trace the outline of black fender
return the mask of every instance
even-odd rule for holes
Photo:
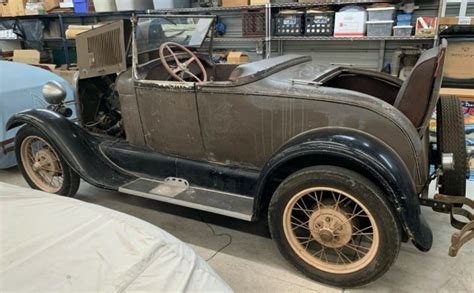
[[[100,149],[101,140],[97,137],[90,134],[79,126],[59,114],[49,110],[37,109],[39,110],[27,110],[13,115],[8,121],[5,128],[9,130],[26,124],[37,128],[46,136],[66,162],[80,177],[89,183],[97,187],[115,190],[124,184],[137,178],[132,174],[130,174],[120,169],[116,166],[104,155]]]
[[[328,127],[305,132],[295,137],[279,149],[266,164],[262,170],[257,188],[256,208],[255,213],[259,213],[258,208],[266,205],[263,201],[269,200],[265,195],[265,190],[278,168],[295,159],[309,156],[316,157],[316,162],[320,157],[324,164],[328,164],[328,160],[337,165],[361,171],[384,190],[390,201],[393,205],[399,217],[402,226],[417,248],[423,251],[427,251],[431,248],[433,240],[432,232],[421,212],[419,200],[412,177],[405,164],[396,152],[389,146],[372,135],[353,129],[333,127]]]

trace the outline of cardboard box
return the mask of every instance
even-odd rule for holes
[[[8,0],[8,2],[3,4],[2,7],[2,16],[20,16],[25,15],[25,8],[27,0]]]
[[[40,52],[36,50],[14,50],[13,59],[14,62],[17,62],[31,64],[39,64],[40,62]]]
[[[5,2],[0,2],[0,16],[8,16],[7,13],[7,3]]]
[[[366,34],[366,29],[367,11],[356,11],[352,12],[335,12],[334,37],[362,37]]]
[[[230,64],[240,64],[247,63],[250,61],[249,56],[242,52],[229,52],[229,53],[227,56],[227,63]]]
[[[250,5],[264,5],[270,3],[270,0],[250,0]]]
[[[445,64],[444,69],[444,74],[445,78],[455,79],[462,80],[474,80],[474,40],[466,40],[464,41],[448,42],[448,48],[447,48]]]
[[[418,36],[426,36],[426,37],[430,36],[434,36],[436,32],[437,21],[437,17],[433,16],[424,16],[422,17],[418,17],[416,21],[415,31],[415,35]]]
[[[222,6],[225,7],[229,7],[244,6],[248,6],[249,4],[249,0],[222,0]]]
[[[60,5],[60,0],[44,0],[44,8],[46,11],[50,11],[54,9],[59,7]]]
[[[474,25],[474,17],[441,17],[439,23],[441,25]]]

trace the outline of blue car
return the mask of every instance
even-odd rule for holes
[[[38,67],[20,63],[5,61],[0,61],[0,73],[1,77],[0,82],[0,169],[4,169],[12,167],[16,165],[16,161],[14,151],[14,138],[18,129],[14,129],[9,131],[5,131],[5,124],[12,115],[21,111],[29,109],[46,109],[49,105],[45,100],[42,93],[43,86],[47,83],[53,81],[66,92],[65,104],[71,104],[75,103],[75,89],[68,82],[59,76],[51,72]],[[75,107],[70,107],[72,111],[71,119],[76,119],[76,111]]]

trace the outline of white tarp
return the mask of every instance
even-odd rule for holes
[[[106,208],[72,199],[14,186],[0,182],[0,291],[45,291],[93,291],[110,292],[133,291],[174,292],[192,291],[197,292],[228,292],[232,290],[191,248],[166,232],[142,220]]]

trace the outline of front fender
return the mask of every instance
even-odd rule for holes
[[[412,177],[406,166],[398,154],[390,147],[375,137],[360,131],[346,128],[322,128],[316,130],[312,130],[299,135],[283,146],[267,163],[262,171],[257,190],[258,197],[256,207],[261,206],[262,196],[268,183],[279,167],[297,158],[308,157],[314,157],[319,158],[327,164],[328,160],[337,165],[348,168],[354,168],[367,174],[384,190],[395,208],[401,223],[416,247],[423,251],[427,251],[431,248],[433,239],[432,232],[421,212],[420,204]]]
[[[30,125],[37,128],[44,134],[67,163],[81,178],[93,185],[98,187],[116,190],[125,183],[135,179],[134,175],[124,172],[107,159],[99,147],[101,140],[67,119],[63,116],[52,111],[39,109],[37,110],[28,110],[16,114],[9,119],[6,125],[7,131],[25,124]]]

